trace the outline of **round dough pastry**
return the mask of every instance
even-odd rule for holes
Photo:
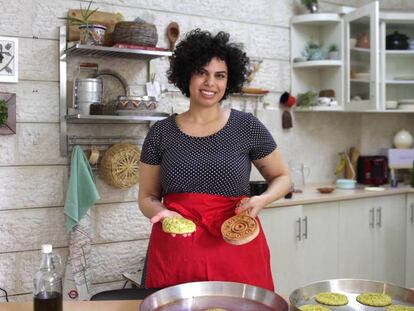
[[[260,231],[257,221],[246,213],[242,213],[232,217],[228,219],[222,224],[221,228],[221,232],[224,240],[228,243],[235,245],[242,245],[247,243],[251,241],[256,238]]]
[[[388,295],[380,293],[376,293],[366,292],[368,293],[363,293],[357,296],[356,300],[362,304],[370,306],[378,307],[382,307],[390,305],[392,302],[392,298]]]
[[[414,307],[405,305],[391,305],[386,308],[386,311],[414,311]]]
[[[326,305],[335,306],[340,306],[348,304],[348,299],[346,295],[338,293],[326,292],[320,292],[322,293],[318,293],[315,297],[315,300],[319,303]]]
[[[196,227],[195,223],[190,220],[187,219],[182,217],[175,216],[173,217],[167,217],[163,219],[162,224],[162,228],[164,232],[174,234],[187,234],[192,233],[196,231]]]
[[[327,307],[319,305],[303,305],[298,308],[302,311],[329,311],[331,310]]]

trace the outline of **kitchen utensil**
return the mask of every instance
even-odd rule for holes
[[[409,48],[408,36],[404,34],[400,34],[398,31],[394,31],[394,33],[386,36],[386,49],[389,50],[405,50]]]
[[[243,245],[248,243],[252,241],[257,237],[260,232],[260,228],[255,218],[251,217],[247,211],[245,211],[224,221],[221,227],[221,233],[225,242],[234,245]]]
[[[206,310],[208,309],[221,308],[230,311],[250,310],[259,311],[269,311],[273,310],[282,311],[288,311],[288,303],[281,297],[273,292],[257,287],[240,283],[230,282],[208,281],[206,282],[195,282],[182,284],[170,287],[160,290],[144,299],[140,307],[140,311],[155,311],[153,310],[174,311]]]
[[[350,179],[340,179],[336,180],[336,188],[343,189],[355,189],[356,185],[356,180]]]
[[[385,308],[377,308],[366,306],[356,301],[357,296],[362,293],[369,292],[383,293],[392,297],[392,305],[401,304],[413,307],[414,305],[414,291],[409,289],[390,284],[375,281],[356,279],[336,279],[312,283],[303,287],[297,289],[292,292],[289,298],[293,311],[300,311],[300,306],[308,304],[316,305],[315,297],[318,293],[325,292],[334,292],[346,295],[349,301],[348,305],[337,307],[328,306],[331,310],[352,311],[385,310]]]
[[[180,33],[180,31],[178,23],[174,22],[171,22],[167,27],[167,28],[166,32],[169,43],[170,51],[174,51],[175,47],[175,44],[179,37]]]
[[[289,129],[293,127],[293,122],[291,114],[289,110],[285,110],[282,115],[282,128],[285,129]]]

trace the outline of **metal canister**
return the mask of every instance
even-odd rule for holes
[[[103,88],[103,82],[101,77],[97,76],[97,64],[82,63],[79,67],[79,71],[77,76],[74,81],[73,89],[74,97],[74,108],[78,109],[80,114],[85,115],[90,115],[90,105],[95,104],[102,104]],[[87,76],[85,78],[85,74],[81,75],[81,71],[88,72]]]

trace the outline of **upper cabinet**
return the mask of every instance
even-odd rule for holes
[[[379,27],[378,23],[379,9],[378,2],[373,2],[350,13],[345,16],[345,35],[346,41],[345,48],[346,52],[345,67],[345,110],[379,110],[379,57],[378,53],[379,49]]]
[[[375,1],[342,16],[328,13],[300,15],[293,17],[291,23],[291,37],[292,93],[296,95],[310,91],[316,93],[321,97],[333,92],[319,92],[325,90],[334,90],[335,101],[328,101],[320,98],[317,105],[298,109],[303,110],[386,112],[414,112],[414,65],[414,13],[388,13],[379,11],[379,2]],[[336,60],[330,59],[328,52],[333,43],[338,47],[339,55]],[[315,56],[308,51],[318,43],[321,51]]]
[[[343,21],[338,14],[307,14],[293,17],[291,23],[291,43],[292,93],[296,95],[300,93],[305,93],[309,91],[315,92],[319,94],[319,90],[334,90],[337,103],[324,106],[313,107],[313,109],[324,110],[342,110],[343,108],[343,53]],[[334,45],[338,51],[335,56],[330,58],[327,49]]]

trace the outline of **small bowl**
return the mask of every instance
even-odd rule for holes
[[[336,189],[332,187],[320,187],[322,188],[317,188],[317,189],[320,193],[325,194],[331,193]]]
[[[336,180],[336,188],[343,189],[355,189],[356,187],[356,181],[352,179],[340,179]]]

